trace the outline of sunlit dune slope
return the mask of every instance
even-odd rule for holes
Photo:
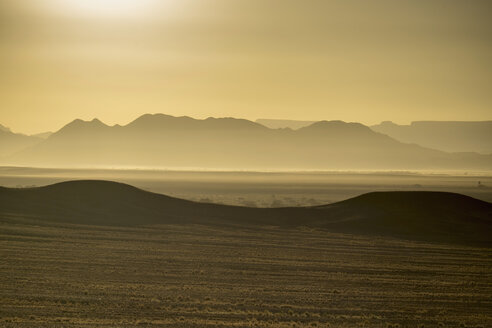
[[[257,227],[266,225],[284,227],[298,227],[302,226],[325,229],[339,232],[442,242],[447,242],[488,246],[492,245],[492,204],[459,194],[439,192],[377,192],[365,194],[348,200],[324,206],[279,208],[253,208],[200,203],[169,197],[164,195],[147,192],[128,185],[114,182],[85,180],[64,182],[44,187],[25,189],[0,188],[0,216],[1,220],[32,219],[42,222],[74,223],[78,224],[131,226],[161,224],[194,224]]]

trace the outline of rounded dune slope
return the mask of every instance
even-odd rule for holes
[[[79,224],[132,226],[137,225],[194,223],[199,224],[228,225],[255,227],[269,225],[284,227],[305,226],[339,232],[441,242],[457,243],[484,246],[492,246],[492,204],[459,194],[440,192],[373,192],[340,202],[328,205],[313,207],[272,208],[266,209],[199,203],[148,192],[125,184],[107,181],[85,180],[83,181],[69,181],[43,187],[22,189],[0,188],[0,220],[20,218]]]
[[[142,190],[126,184],[108,181],[94,180],[82,180],[78,181],[69,181],[38,188],[14,189],[0,188],[0,205],[3,213],[15,213],[57,221],[82,224],[111,225],[133,225],[167,223],[205,223],[220,218],[222,213],[227,214],[229,209],[235,207],[199,203],[175,198]]]
[[[464,241],[475,244],[490,244],[492,237],[492,204],[463,195],[455,193],[443,192],[415,191],[401,192],[396,191],[392,192],[374,192],[366,194],[338,203],[317,207],[321,210],[327,211],[332,218],[332,221],[318,221],[317,224],[327,227],[361,233],[373,233],[426,240],[447,241]]]

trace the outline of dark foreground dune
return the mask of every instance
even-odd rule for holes
[[[65,182],[43,187],[24,189],[0,188],[0,215],[6,218],[20,216],[58,222],[82,224],[122,226],[139,226],[157,224],[194,224],[228,226],[247,226],[314,227],[336,232],[389,236],[420,240],[490,246],[492,242],[492,204],[459,194],[439,192],[377,192],[366,194],[344,201],[324,206],[279,208],[253,208],[193,202],[144,191],[131,186],[115,182],[86,180]]]
[[[492,249],[490,245],[490,204],[456,194],[440,193],[372,193],[332,205],[310,208],[259,209],[195,203],[146,192],[127,185],[98,181],[76,181],[32,189],[0,189],[0,327],[166,327],[170,328],[237,327],[287,328],[300,327],[475,327],[490,327],[492,323]]]

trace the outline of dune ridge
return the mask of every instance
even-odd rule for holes
[[[273,226],[288,228],[304,226],[338,232],[382,236],[438,242],[492,246],[492,204],[459,194],[443,192],[373,192],[333,204],[311,207],[255,208],[194,202],[145,191],[129,185],[115,182],[99,180],[79,180],[64,182],[42,187],[17,189],[0,187],[0,218],[7,219],[23,217],[43,221],[96,225],[127,226],[166,224],[195,224],[254,227]]]

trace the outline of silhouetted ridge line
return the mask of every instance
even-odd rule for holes
[[[476,122],[468,121],[417,121],[413,122],[409,125],[399,125],[389,121],[385,121],[370,127],[375,131],[386,134],[399,141],[409,143],[415,143],[425,147],[451,152],[476,152],[484,154],[492,154],[492,121],[480,121]]]
[[[403,209],[410,207],[421,207],[436,206],[436,208],[449,209],[468,207],[475,207],[477,206],[488,207],[492,205],[485,201],[479,200],[469,196],[451,192],[427,191],[392,191],[390,192],[372,192],[360,195],[350,199],[339,202],[337,204],[343,204],[347,203],[351,205],[361,204],[382,205],[386,206],[391,205],[391,207]],[[325,207],[331,205],[322,205],[319,207]]]
[[[348,123],[341,121],[320,121],[297,130],[285,129],[272,129],[248,120],[232,118],[209,118],[201,120],[185,116],[178,117],[162,114],[146,114],[124,126],[109,126],[96,119],[91,121],[75,120],[47,138],[28,148],[2,159],[4,165],[68,167],[127,166],[176,168],[190,167],[231,170],[374,170],[418,170],[422,169],[431,170],[453,169],[460,170],[489,170],[492,165],[492,156],[475,154],[452,154],[398,141],[384,134],[376,132],[359,123]]]
[[[63,182],[43,187],[20,189],[0,188],[0,218],[7,219],[23,217],[40,221],[100,225],[116,225],[189,224],[220,225],[258,227],[267,225],[287,228],[305,226],[347,233],[372,235],[450,243],[457,243],[487,246],[492,245],[492,204],[459,194],[440,192],[374,192],[333,204],[313,207],[256,208],[200,203],[148,192],[122,183],[93,180]]]
[[[267,128],[257,123],[243,119],[239,119],[230,117],[220,118],[209,117],[206,119],[201,120],[192,118],[187,116],[175,117],[170,115],[160,114],[145,114],[134,120],[124,127],[134,128],[143,128],[158,129],[165,128],[177,130],[178,129],[194,129],[198,130],[207,129],[224,129],[228,130],[241,129],[257,129],[266,130]]]
[[[15,133],[10,130],[11,129],[0,124],[0,158],[12,155],[18,152],[33,146],[43,141],[43,138],[34,135],[30,136],[18,133]]]

